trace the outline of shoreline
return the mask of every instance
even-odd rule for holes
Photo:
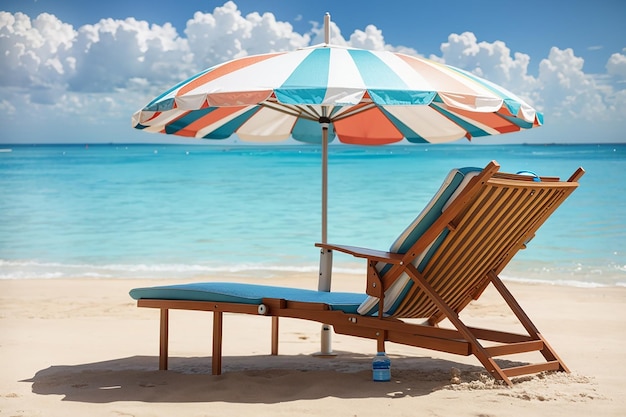
[[[320,266],[315,263],[297,266],[287,265],[245,265],[227,268],[204,265],[172,264],[150,264],[128,265],[124,264],[106,265],[82,265],[24,261],[12,261],[0,259],[0,280],[23,280],[27,281],[48,280],[127,280],[131,281],[152,280],[162,282],[171,280],[180,281],[200,282],[205,279],[214,280],[214,276],[221,276],[225,280],[260,282],[279,280],[283,277],[302,276],[316,276]],[[556,274],[548,272],[541,274],[554,278],[550,280],[538,278],[523,278],[524,272],[514,270],[509,272],[505,269],[500,276],[505,283],[581,288],[626,288],[626,276],[617,272],[600,282],[600,280],[580,280],[570,274]],[[360,277],[364,275],[366,271],[362,264],[344,264],[333,269],[333,275]],[[46,270],[45,274],[33,271],[33,269]],[[76,270],[74,274],[67,275],[71,270]],[[92,267],[87,272],[83,271],[88,267]],[[362,291],[359,287],[356,291]]]
[[[370,366],[376,342],[333,334],[333,347],[338,356],[328,360],[312,356],[319,348],[319,325],[308,321],[281,319],[279,356],[270,356],[269,319],[254,316],[229,315],[224,319],[224,375],[210,376],[210,354],[211,314],[179,310],[171,315],[170,340],[171,372],[158,371],[158,311],[137,308],[127,292],[135,287],[189,280],[74,278],[73,279],[0,280],[0,415],[105,416],[124,414],[161,416],[184,415],[234,415],[253,412],[257,415],[379,415],[393,407],[394,415],[414,415],[416,409],[428,410],[431,415],[475,416],[481,413],[497,416],[536,415],[619,416],[626,410],[626,363],[622,360],[626,347],[626,287],[579,288],[527,283],[506,282],[512,293],[573,373],[560,373],[521,380],[509,389],[480,380],[481,365],[475,359],[387,343],[387,350],[392,360],[392,383],[371,383]],[[500,305],[493,292],[488,291],[461,314],[479,326],[508,328],[513,325],[512,314]],[[271,285],[316,288],[315,274],[284,274],[266,281]],[[332,288],[338,291],[362,291],[363,278],[337,273]],[[461,369],[463,384],[450,384],[450,368]],[[224,280],[223,276],[211,276],[207,280]]]

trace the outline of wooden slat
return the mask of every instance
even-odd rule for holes
[[[406,323],[402,321],[379,320],[378,318],[369,317],[353,316],[355,320],[352,325],[366,328],[381,329],[402,332],[412,335],[417,335],[429,337],[434,337],[452,339],[463,339],[462,335],[458,330],[435,327],[427,325],[414,324]]]
[[[511,343],[502,345],[486,347],[485,349],[490,356],[494,357],[514,354],[523,353],[542,350],[544,347],[543,341],[539,340],[522,342],[515,343]]]
[[[325,243],[316,243],[315,246],[326,249],[340,251],[356,257],[383,262],[391,264],[401,264],[404,255],[400,254],[382,251],[364,248],[352,246],[327,244]]]
[[[521,236],[519,231],[525,228],[523,217],[516,214],[522,212],[513,205],[513,196],[508,196],[509,204],[499,207],[493,207],[489,209],[500,211],[501,215],[487,222],[482,221],[481,225],[483,236],[469,236],[464,239],[475,242],[473,250],[465,250],[474,256],[464,261],[464,270],[474,270],[471,292],[463,288],[450,296],[448,302],[458,312],[467,305],[473,298],[474,289],[482,286],[486,272],[495,268],[502,258],[502,253],[517,252],[521,246],[520,240]],[[517,194],[514,199],[524,198]],[[470,229],[479,229],[474,224]],[[460,272],[461,277],[468,272]],[[479,212],[480,217],[484,216]]]
[[[440,248],[437,255],[433,257],[432,262],[435,267],[424,269],[424,275],[428,277],[432,284],[448,303],[455,296],[460,292],[465,294],[478,278],[471,269],[475,266],[472,258],[490,253],[479,248],[480,234],[485,235],[482,224],[468,224],[466,220],[459,220],[459,230],[455,235],[450,237],[449,242]],[[465,217],[466,219],[472,211],[476,211],[472,208],[478,206],[478,212],[472,218],[480,220],[486,216],[484,207],[489,205],[480,201],[473,203],[472,207],[468,208]],[[490,193],[487,199],[494,199],[498,197]]]
[[[467,328],[475,335],[477,339],[501,343],[511,343],[526,342],[536,340],[527,335],[523,335],[515,333],[472,327]]]
[[[513,377],[523,375],[533,374],[541,372],[552,371],[556,371],[561,369],[560,363],[557,361],[552,361],[544,363],[536,364],[532,364],[509,368],[502,369],[505,375],[509,377]]]
[[[576,182],[584,175],[585,171],[582,167],[579,167],[572,175],[567,181],[570,182]]]
[[[215,311],[230,312],[252,314],[258,314],[258,305],[254,304],[245,304],[229,303],[206,301],[178,300],[150,299],[140,299],[136,301],[138,307],[158,308],[200,311]]]
[[[386,339],[393,342],[411,346],[434,350],[459,355],[468,356],[472,354],[472,351],[470,343],[464,340],[446,339],[414,335],[401,332],[397,332],[389,331]]]
[[[504,262],[508,262],[543,222],[554,206],[553,195],[561,191],[551,192],[544,184],[527,182],[525,189],[518,186],[514,187],[507,184],[508,188],[500,191],[483,189],[484,197],[478,199],[462,214],[463,218],[455,220],[457,231],[451,232],[438,251],[434,254],[424,272],[424,276],[454,310],[459,311],[469,303],[478,289],[484,287],[486,272],[493,270],[501,270]],[[398,316],[424,317],[426,313],[434,314],[436,307],[418,289],[410,292],[395,314]]]

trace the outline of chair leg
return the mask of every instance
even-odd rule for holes
[[[543,340],[544,348],[540,351],[541,353],[547,361],[554,361],[558,362],[560,370],[570,373],[568,368],[540,333],[534,324],[501,280],[495,273],[491,273],[490,278],[492,283],[526,330],[530,336],[538,340]]]
[[[279,317],[275,316],[272,316],[272,323],[271,346],[271,355],[278,355],[278,349],[279,327]]]
[[[159,360],[159,370],[168,370],[168,344],[169,310],[166,308],[160,308],[160,337]]]
[[[377,352],[385,352],[386,331],[380,329],[377,333]]]
[[[213,338],[212,361],[212,375],[221,375],[222,349],[222,331],[223,313],[219,311],[213,311]]]
[[[470,343],[472,353],[483,365],[486,369],[494,378],[502,380],[508,385],[512,387],[512,382],[489,354],[474,335],[459,317],[457,313],[449,307],[441,297],[423,277],[416,267],[409,263],[406,270],[410,277],[419,284],[424,291],[435,304],[438,308],[460,333],[466,341]]]

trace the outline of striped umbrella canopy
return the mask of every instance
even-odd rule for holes
[[[326,43],[290,52],[280,52],[239,58],[207,69],[161,94],[133,116],[133,127],[147,131],[206,139],[223,140],[235,134],[244,142],[277,142],[289,138],[308,143],[321,143],[320,123],[331,126],[331,141],[336,137],[342,143],[366,145],[383,145],[406,140],[413,143],[437,143],[519,131],[542,125],[543,116],[520,98],[503,88],[463,70],[426,59],[388,51],[374,51],[336,46]]]
[[[405,141],[412,143],[438,143],[520,131],[540,126],[544,116],[520,98],[503,88],[463,70],[427,59],[389,51],[375,51],[330,45],[330,17],[327,13],[325,20],[325,43],[289,52],[278,52],[238,58],[209,68],[174,86],[157,97],[132,116],[132,127],[146,131],[211,140],[223,140],[235,135],[242,141],[256,143],[279,142],[289,138],[306,143],[321,143],[322,149],[322,242],[327,240],[327,143],[337,138],[341,143],[367,145],[382,145]],[[322,252],[319,290],[330,290],[331,254]],[[329,351],[322,340],[322,351]]]

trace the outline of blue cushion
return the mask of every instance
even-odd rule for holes
[[[482,171],[480,168],[466,167],[451,170],[436,194],[432,198],[429,203],[415,219],[400,235],[391,246],[389,252],[405,254],[413,245],[440,216],[443,212],[465,187],[473,177]],[[400,304],[414,283],[405,272],[385,291],[385,302],[384,313],[391,316]],[[425,249],[425,251],[416,257],[413,263],[419,271],[422,271],[447,234],[447,228]],[[363,315],[372,315],[378,313],[378,298],[369,296],[359,308],[358,312]],[[392,266],[381,262],[376,266],[382,277]]]
[[[261,304],[263,298],[274,298],[302,302],[323,303],[329,305],[332,310],[339,310],[353,314],[357,312],[357,308],[368,295],[363,294],[342,292],[329,292],[252,284],[213,282],[206,283],[194,283],[131,289],[130,296],[134,299],[156,299],[224,302],[246,304]]]

